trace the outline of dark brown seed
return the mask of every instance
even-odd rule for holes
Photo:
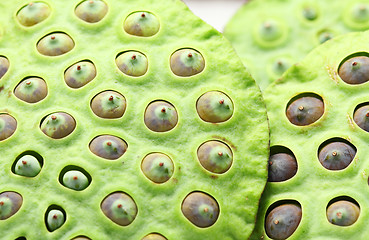
[[[294,156],[291,155],[286,153],[278,153],[270,156],[269,160],[268,177],[268,181],[271,182],[279,182],[287,180],[291,178],[296,174],[297,170],[297,162]]]
[[[105,91],[98,94],[92,99],[91,104],[91,108],[94,113],[98,116],[102,118],[112,119],[114,118],[118,118],[122,117],[126,109],[126,100],[123,95],[115,91]]]
[[[13,117],[8,114],[0,113],[0,141],[2,141],[10,137],[15,131],[17,127],[17,122]]]
[[[31,77],[23,80],[18,84],[14,91],[14,95],[18,98],[28,103],[34,103],[38,102],[42,100],[47,96],[48,92],[47,86],[45,81],[42,79],[38,77]]]
[[[0,220],[4,220],[7,219],[15,214],[20,208],[22,206],[23,200],[22,196],[18,193],[9,191],[10,192],[2,192],[0,195]]]
[[[338,71],[338,73],[341,79],[345,82],[349,84],[361,84],[367,82],[369,79],[369,57],[365,56],[358,56],[349,59],[344,62],[340,67]]]
[[[302,214],[301,208],[294,204],[284,204],[274,208],[267,216],[265,220],[265,229],[268,236],[272,239],[278,240],[282,240],[286,239],[292,235],[297,228],[301,220]]]
[[[98,156],[109,160],[113,160],[117,159],[123,155],[126,151],[128,146],[127,143],[120,138],[110,135],[102,135],[97,137],[92,140],[89,147],[92,153],[93,153]]]
[[[320,149],[318,156],[320,162],[326,169],[333,170],[340,170],[344,169],[351,163],[354,158],[356,154],[356,149],[350,145],[346,143],[342,142],[331,142]]]
[[[75,12],[76,16],[85,21],[89,23],[94,23],[98,22],[103,19],[106,14],[108,10],[108,7],[106,3],[100,0],[86,0],[82,2],[76,7]]]
[[[186,218],[196,226],[202,228],[206,228],[211,226],[217,221],[219,214],[219,206],[217,202],[214,198],[207,194],[202,192],[193,192],[186,196],[186,197],[182,203],[182,212]]]
[[[206,169],[211,172],[220,174],[228,171],[232,164],[233,160],[233,155],[231,149],[225,144],[219,141],[211,140],[213,141],[208,141],[202,144],[198,149],[197,153],[198,159],[201,165]]]
[[[0,80],[3,77],[8,70],[10,63],[9,65],[9,60],[5,57],[4,56],[0,56]]]
[[[64,33],[60,33],[58,32],[56,33],[52,33],[45,36],[37,43],[37,50],[42,54],[48,56],[57,56],[62,55],[70,51],[74,48],[74,42],[70,36]]]
[[[178,117],[177,112],[173,105],[167,102],[163,101],[155,101],[151,103],[150,103],[146,109],[144,117],[144,121],[147,127],[151,130],[155,132],[165,132],[170,130],[174,128],[176,125],[178,121]]]
[[[40,127],[42,131],[46,135],[54,139],[59,139],[63,138],[67,136],[73,132],[76,126],[76,122],[72,116],[66,113],[62,112],[57,112],[49,115],[44,118],[42,122]]]
[[[288,106],[286,111],[286,115],[290,122],[296,125],[300,126],[304,126],[309,125],[315,122],[316,121],[323,115],[324,111],[324,104],[322,100],[318,98],[309,96],[307,97],[303,97],[299,98],[294,101]]]
[[[357,125],[362,129],[368,132],[369,132],[369,105],[365,105],[355,110],[353,118]]]
[[[346,200],[342,200],[332,203],[327,209],[327,217],[329,222],[335,225],[342,226],[348,226],[354,224],[357,220],[360,214],[360,209],[358,205]]]
[[[180,49],[173,53],[170,59],[170,66],[172,71],[175,75],[183,77],[187,77],[195,75],[203,71],[203,70],[205,66],[205,61],[202,55],[197,51],[193,49]]]

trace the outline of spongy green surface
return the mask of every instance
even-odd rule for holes
[[[254,226],[258,202],[267,178],[266,163],[268,152],[268,132],[265,109],[260,92],[227,41],[215,30],[193,15],[182,2],[171,0],[116,0],[105,0],[109,8],[107,15],[97,24],[86,23],[74,15],[77,1],[45,1],[52,9],[51,14],[46,20],[32,27],[22,27],[15,18],[17,12],[27,1],[0,1],[0,55],[6,56],[10,62],[10,68],[0,81],[0,112],[12,115],[18,122],[16,132],[9,138],[0,142],[0,191],[15,191],[23,196],[23,204],[18,212],[7,220],[0,221],[1,239],[14,239],[23,235],[27,240],[46,239],[70,239],[81,234],[94,239],[139,239],[152,232],[157,232],[169,239],[247,239]],[[213,226],[201,229],[195,226],[185,218],[181,211],[181,202],[191,191],[203,191],[215,198],[220,206],[220,216]],[[196,111],[196,101],[204,93],[211,90],[218,90],[227,94],[234,102],[234,114],[228,121],[218,124],[207,123],[201,120]],[[197,149],[202,143],[209,140],[219,140],[228,144],[233,152],[233,164],[227,172],[220,175],[212,174],[201,167],[196,155]],[[126,227],[115,224],[104,215],[99,206],[106,196],[115,191],[121,191],[130,195],[137,204],[138,212],[136,219]],[[173,130],[162,133],[151,132],[144,124],[144,111],[152,100],[165,100],[174,105],[178,113],[178,124]],[[119,91],[127,99],[127,109],[121,119],[103,119],[96,116],[89,107],[92,97],[105,90]],[[171,72],[169,64],[171,54],[181,48],[194,48],[203,55],[206,64],[204,71],[192,77],[178,77]],[[168,182],[158,185],[147,179],[140,169],[142,159],[150,152],[163,152],[172,158],[175,167],[173,176]],[[124,19],[133,11],[149,11],[156,15],[160,22],[160,31],[152,37],[139,37],[128,35],[123,28]],[[128,143],[127,152],[119,159],[110,161],[94,155],[89,149],[89,142],[97,135],[110,134],[121,138]],[[57,140],[48,137],[40,129],[40,122],[48,114],[59,111],[66,112],[74,117],[77,124],[75,130],[65,138]],[[42,56],[36,49],[37,42],[46,35],[54,31],[67,33],[75,41],[75,48],[63,55],[54,57]],[[29,104],[18,99],[13,93],[14,89],[21,80],[29,76],[38,76],[44,79],[48,87],[48,96],[38,103]],[[143,77],[130,77],[122,73],[115,64],[116,55],[127,50],[140,51],[147,56],[149,64],[148,72]],[[64,71],[76,62],[87,59],[94,63],[97,70],[97,77],[81,89],[72,89],[64,82]],[[39,175],[33,178],[27,178],[13,174],[10,169],[18,155],[27,150],[35,151],[43,157],[44,164]],[[61,185],[58,180],[61,170],[70,165],[81,167],[92,176],[92,183],[84,191],[75,191]],[[50,205],[58,205],[66,211],[66,223],[52,233],[48,232],[44,220],[45,213]]]
[[[368,101],[369,82],[357,85],[350,85],[341,80],[338,74],[338,69],[341,63],[350,55],[358,53],[368,56],[369,49],[368,42],[369,32],[353,33],[339,37],[324,44],[312,51],[304,60],[287,71],[280,80],[272,84],[265,92],[265,98],[270,122],[271,140],[271,146],[284,146],[291,150],[296,157],[298,168],[296,175],[287,181],[268,183],[262,198],[256,230],[251,239],[269,239],[264,230],[264,223],[268,208],[274,203],[285,200],[294,200],[301,204],[302,212],[302,219],[297,229],[289,239],[367,239],[369,231],[367,227],[369,202],[368,193],[369,189],[368,182],[368,133],[359,127],[353,120],[353,114],[356,107],[360,104]],[[313,124],[306,126],[296,126],[289,122],[285,113],[287,105],[292,98],[305,92],[314,93],[322,97],[325,107],[324,115]],[[358,148],[355,157],[349,166],[345,169],[336,171],[328,170],[321,165],[318,158],[318,149],[322,143],[331,138],[344,138]],[[331,224],[326,217],[326,209],[330,200],[342,196],[352,198],[360,205],[360,215],[356,223],[350,226],[344,227]]]
[[[263,91],[270,83],[281,77],[281,74],[273,70],[273,66],[279,61],[284,61],[289,67],[299,61],[309,53],[312,49],[320,44],[319,35],[324,32],[330,33],[334,36],[353,31],[360,31],[369,29],[369,20],[367,19],[362,22],[354,21],[352,11],[359,4],[366,6],[368,15],[369,5],[369,0],[252,0],[239,9],[239,10],[232,18],[227,25],[224,31],[225,36],[229,39],[247,68],[260,86]],[[283,32],[283,36],[275,41],[268,41],[260,42],[258,30],[265,20],[273,20],[278,22]],[[303,9],[307,7],[314,9],[317,13],[317,18],[314,20],[307,20],[303,14]]]

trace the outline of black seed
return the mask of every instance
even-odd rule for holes
[[[279,182],[287,180],[291,178],[296,174],[297,170],[297,163],[295,157],[289,154],[285,153],[278,153],[270,156],[269,162],[268,175],[268,181],[271,182]]]

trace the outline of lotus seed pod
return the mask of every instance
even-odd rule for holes
[[[363,105],[355,110],[353,118],[356,124],[362,129],[368,132],[369,132],[369,105]]]
[[[348,226],[354,224],[357,220],[360,214],[360,209],[357,204],[355,204],[349,201],[344,200],[340,200],[335,202],[328,206],[327,211],[327,217],[329,222],[335,225],[342,226]]]
[[[42,100],[47,96],[48,92],[46,82],[42,79],[38,77],[31,77],[23,80],[18,84],[14,91],[14,95],[18,98],[28,103],[36,103]]]
[[[98,22],[103,19],[106,14],[108,10],[108,6],[107,5],[104,1],[98,0],[85,0],[78,5],[75,10],[75,14],[81,19],[89,23],[94,23]]]
[[[163,183],[169,180],[170,178],[173,174],[174,170],[174,166],[172,161],[167,155],[160,153],[151,153],[146,156],[143,160],[141,166],[141,168],[146,177],[150,179],[152,181],[156,183]]]
[[[304,126],[309,125],[315,122],[323,115],[324,111],[324,104],[322,100],[316,97],[312,97],[308,96],[306,97],[302,97],[295,100],[290,104],[288,106],[286,111],[286,115],[290,122],[293,124],[300,126]]]
[[[97,137],[92,140],[89,147],[92,153],[93,153],[98,156],[109,160],[113,160],[117,159],[123,155],[126,151],[128,146],[127,143],[120,138],[115,136],[109,135],[102,135]]]
[[[184,216],[191,222],[196,226],[202,228],[207,228],[213,225],[217,221],[219,214],[220,209],[218,204],[216,200],[209,195],[205,193],[201,192],[192,192],[183,200],[181,209]]]
[[[0,80],[3,77],[8,70],[9,66],[9,61],[6,57],[2,56],[0,56]]]
[[[65,71],[64,78],[67,85],[72,88],[80,88],[84,86],[91,81],[96,77],[96,69],[93,63],[89,61],[81,61],[71,66]]]
[[[149,12],[143,11],[145,12],[134,12],[132,13],[125,19],[124,24],[124,29],[128,34],[138,36],[145,37],[149,37],[154,35],[159,32],[160,27],[160,23],[157,17],[153,14]]]
[[[232,164],[233,160],[233,155],[231,149],[225,144],[219,141],[208,141],[203,144],[198,148],[197,155],[198,159],[203,167],[207,170],[211,172],[220,174],[224,173],[229,170]]]
[[[2,113],[0,115],[0,141],[2,141],[10,137],[15,131],[17,127],[17,121],[11,115]]]
[[[40,163],[37,159],[37,158],[31,155],[24,155],[18,160],[15,166],[15,168],[14,170],[16,174],[28,177],[34,177],[41,171],[41,167]]]
[[[170,66],[172,71],[175,75],[183,77],[187,77],[195,75],[203,71],[205,66],[205,61],[202,55],[197,51],[193,49],[180,49],[173,53],[170,59]]]
[[[73,132],[76,126],[76,122],[72,116],[66,113],[62,112],[57,112],[51,114],[47,116],[42,120],[40,128],[44,134],[54,139],[59,139],[63,138],[67,136]]]
[[[291,65],[300,61],[314,48],[332,38],[347,33],[354,31],[362,31],[369,30],[369,2],[366,0],[327,0],[323,1],[307,0],[259,0],[257,1],[247,1],[230,20],[225,27],[224,33],[233,46],[243,62],[263,91],[272,83],[276,80],[280,78],[287,68],[276,71],[265,71],[265,69],[273,69],[276,62],[272,61],[282,54],[289,57]]]
[[[167,102],[163,101],[155,101],[151,103],[150,103],[146,109],[144,117],[144,121],[147,127],[151,130],[155,132],[164,132],[168,131],[172,129],[177,125],[178,119],[178,115],[176,110],[173,105]]]
[[[9,218],[16,214],[21,207],[23,202],[23,200],[22,196],[18,193],[8,191],[10,192],[2,192],[0,195],[0,220],[4,220]]]
[[[139,52],[135,51],[127,51],[127,52],[120,53],[116,59],[116,64],[120,70],[121,71],[125,74],[131,76],[137,77],[142,76],[147,72],[148,66],[148,62],[147,57],[143,54]]]
[[[268,236],[272,239],[281,240],[289,238],[295,231],[299,225],[302,216],[302,212],[300,207],[294,204],[283,204],[274,208],[267,216],[265,222],[265,228]]]
[[[221,92],[217,91],[211,91],[202,95],[198,100],[196,104],[196,108],[199,115],[201,119],[207,122],[216,123],[223,122],[227,120],[232,116],[233,112],[233,104],[231,99],[225,94]]]
[[[17,18],[20,23],[25,26],[28,27],[35,25],[43,21],[50,15],[51,11],[50,6],[43,2],[32,2],[22,7],[17,14]]]
[[[342,80],[347,83],[350,84],[361,84],[367,82],[369,79],[369,57],[365,56],[357,56],[359,57],[354,57],[347,60],[343,63],[339,69],[338,73]]]
[[[63,182],[64,186],[69,187],[67,188],[73,189],[79,191],[84,190],[89,185],[89,181],[87,177],[81,172],[76,170],[72,170],[67,172],[66,172],[63,177]]]
[[[151,233],[147,235],[143,238],[140,240],[167,240],[167,238],[166,238],[160,234],[156,233]]]
[[[74,42],[70,36],[64,33],[59,32],[55,32],[47,35],[41,39],[40,40],[37,44],[37,50],[42,54],[48,56],[57,56],[62,55],[70,51],[74,48],[75,43]]]
[[[297,170],[297,163],[295,158],[293,155],[286,153],[277,153],[270,156],[269,163],[268,181],[271,182],[278,182],[285,181],[291,178],[296,174]]]
[[[66,218],[63,212],[57,209],[52,209],[54,210],[50,210],[47,214],[47,227],[50,232],[52,232],[56,230],[62,226],[65,222],[65,218]]]
[[[91,104],[91,108],[94,113],[98,116],[102,118],[112,119],[114,118],[118,118],[122,117],[126,109],[126,100],[123,95],[117,92],[113,91],[105,91],[98,94],[92,99]]]
[[[318,157],[320,162],[325,168],[326,168],[330,170],[340,170],[344,169],[351,163],[354,158],[356,154],[356,149],[348,144],[343,142],[333,142],[329,143],[320,149]]]
[[[101,205],[101,209],[106,216],[108,218],[115,223],[121,226],[126,226],[131,224],[135,220],[138,210],[135,202],[130,196],[125,193],[121,192],[117,192],[109,195],[102,201]]]

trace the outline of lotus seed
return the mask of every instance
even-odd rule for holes
[[[170,59],[170,66],[172,71],[175,75],[183,77],[187,77],[195,75],[203,71],[203,70],[205,66],[205,61],[202,55],[197,51],[193,49],[180,49],[173,53]]]
[[[89,181],[85,174],[80,171],[76,170],[71,170],[67,172],[66,172],[63,177],[63,185],[71,189],[79,191],[84,190],[89,185]]]
[[[17,127],[17,122],[13,117],[8,114],[0,113],[0,141],[2,141],[10,137],[15,131]]]
[[[153,14],[149,12],[134,12],[129,15],[124,22],[124,29],[128,34],[138,36],[145,37],[149,37],[154,35],[159,31],[160,27],[160,23],[157,17]]]
[[[40,163],[37,159],[37,158],[31,155],[24,155],[18,160],[15,166],[14,172],[19,175],[25,176],[28,177],[34,177],[41,171],[41,167]]]
[[[295,100],[287,107],[286,113],[287,117],[291,123],[292,123],[299,126],[304,126],[309,125],[315,122],[316,121],[323,115],[324,111],[324,104],[322,100],[316,97],[312,97],[308,96],[306,97],[302,97]]]
[[[146,177],[150,179],[152,181],[156,183],[163,183],[169,180],[172,175],[173,175],[174,167],[172,160],[166,155],[161,153],[151,153],[146,156],[143,160],[141,166],[141,168]]]
[[[368,132],[369,132],[369,105],[364,105],[355,110],[353,118],[357,125],[362,129]]]
[[[66,113],[62,112],[57,112],[49,115],[45,117],[41,123],[40,127],[42,131],[46,135],[54,139],[59,139],[63,138],[67,136],[73,132],[76,126],[76,122],[72,116]]]
[[[64,33],[63,33],[55,32],[57,33],[52,33],[47,35],[40,40],[37,44],[37,50],[42,54],[48,56],[57,56],[62,55],[70,51],[74,48],[74,42],[70,36]]]
[[[150,103],[146,109],[144,117],[144,121],[147,127],[151,130],[155,132],[165,132],[170,130],[174,128],[176,125],[178,121],[178,117],[177,112],[173,105],[167,102],[163,101],[155,101],[151,103]]]
[[[268,177],[268,181],[271,182],[278,182],[285,181],[291,178],[296,174],[297,170],[297,162],[294,156],[286,153],[277,153],[271,155],[269,160]]]
[[[344,200],[340,200],[333,203],[327,208],[327,217],[329,222],[335,225],[342,226],[348,226],[354,224],[357,220],[360,214],[360,209],[358,205],[349,201]]]
[[[233,112],[233,103],[231,99],[225,94],[221,92],[217,91],[211,91],[202,95],[197,101],[196,106],[197,112],[202,120],[213,123],[218,123],[226,121],[232,116]]]
[[[110,135],[102,135],[97,137],[92,140],[89,147],[92,153],[93,153],[98,156],[109,160],[113,160],[117,159],[123,155],[126,151],[128,146],[127,143],[120,138]]]
[[[50,15],[51,11],[50,7],[45,3],[41,2],[32,2],[22,7],[17,14],[17,18],[19,22],[23,25],[27,27],[33,26],[43,21]]]
[[[105,91],[98,94],[92,99],[91,104],[91,108],[94,113],[98,116],[102,118],[112,119],[114,118],[118,118],[122,117],[126,109],[126,100],[123,95],[117,92],[113,91]]]
[[[358,57],[353,57],[345,61],[340,67],[338,71],[339,75],[343,81],[349,84],[361,84],[367,82],[369,79],[369,57],[365,56],[356,56]]]
[[[8,70],[9,66],[9,61],[6,57],[2,56],[0,56],[0,80],[3,77]]]
[[[19,210],[22,205],[23,201],[23,199],[21,195],[15,192],[9,192],[2,192],[0,195],[0,220],[4,220],[7,219],[12,216]]]
[[[23,80],[18,84],[14,91],[14,95],[21,100],[26,102],[29,103],[36,103],[42,100],[47,96],[48,92],[47,86],[45,81],[42,79],[38,77],[31,77]]]
[[[52,209],[54,210],[50,210],[47,214],[47,227],[50,232],[52,232],[59,228],[63,225],[65,221],[65,217],[63,212],[57,209]]]
[[[267,216],[265,220],[265,229],[268,236],[273,239],[279,240],[286,239],[292,235],[297,228],[301,220],[302,214],[301,208],[294,204],[282,204],[282,205],[275,207]]]
[[[369,20],[369,6],[366,4],[360,3],[358,3],[354,5],[351,11],[351,17],[353,21],[360,24],[361,23],[367,23]]]
[[[281,38],[283,34],[281,27],[277,21],[271,19],[264,21],[259,27],[259,34],[261,39],[265,41],[275,41]]]
[[[112,221],[117,224],[122,226],[126,226],[132,223],[136,217],[138,210],[135,202],[130,196],[125,193],[121,192],[117,192],[111,194],[104,199],[101,204],[101,208],[104,214]]]
[[[307,20],[312,21],[316,19],[317,19],[318,15],[317,11],[313,7],[309,7],[308,6],[304,7],[303,11],[303,15]]]
[[[94,23],[98,22],[103,19],[106,14],[108,10],[108,6],[107,5],[104,1],[98,0],[85,0],[78,5],[75,10],[75,14],[81,19],[89,23]]]
[[[131,76],[137,77],[142,76],[147,72],[148,66],[148,62],[147,57],[143,54],[139,52],[135,51],[129,51],[119,54],[118,56],[115,61],[116,61],[116,64],[120,70],[121,71],[125,74]]]
[[[333,170],[340,170],[344,169],[351,163],[354,158],[356,154],[356,149],[350,145],[346,143],[342,142],[332,142],[327,144],[323,147],[321,149],[319,152],[318,157],[320,162],[326,169]]]
[[[167,240],[167,238],[166,238],[160,234],[156,233],[151,233],[147,235],[143,238],[141,239],[144,240]]]
[[[67,85],[72,88],[80,88],[84,86],[91,81],[96,77],[96,70],[95,66],[92,62],[88,61],[81,61],[71,66],[65,71],[64,78]]]
[[[202,192],[192,192],[183,200],[181,210],[185,217],[196,226],[202,228],[206,228],[211,226],[217,221],[219,214],[219,206],[217,202],[214,198],[207,194]]]
[[[205,169],[211,172],[220,174],[224,173],[229,170],[232,164],[233,160],[233,155],[231,149],[225,144],[219,141],[208,141],[204,143],[198,148],[197,152],[197,156],[200,163]]]
[[[91,239],[85,236],[79,236],[72,239],[73,240],[91,240]]]

